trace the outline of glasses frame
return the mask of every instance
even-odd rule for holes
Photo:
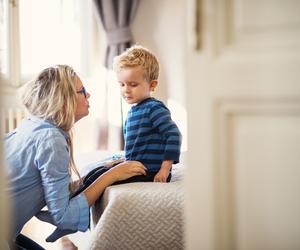
[[[81,90],[75,92],[78,93],[83,94],[86,99],[87,97],[87,92],[84,86],[81,88]]]

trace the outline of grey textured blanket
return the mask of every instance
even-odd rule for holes
[[[91,244],[89,249],[108,250],[129,250],[168,249],[173,250],[180,249],[184,249],[183,230],[183,209],[184,193],[181,178],[183,170],[176,167],[173,172],[173,177],[171,183],[133,183],[117,185],[107,188],[102,198],[97,202],[93,208],[93,222],[95,226]]]

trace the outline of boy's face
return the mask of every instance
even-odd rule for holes
[[[122,96],[127,103],[130,104],[135,104],[140,102],[144,100],[145,99],[150,97],[151,91],[155,91],[154,90],[157,84],[157,80],[154,80],[149,83],[144,76],[144,72],[142,68],[139,66],[135,67],[131,67],[122,69],[121,70],[117,75],[117,78],[120,85],[121,89]]]

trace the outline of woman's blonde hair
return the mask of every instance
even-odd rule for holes
[[[81,179],[75,164],[73,154],[73,144],[71,127],[73,127],[75,120],[75,113],[77,106],[76,82],[78,77],[73,68],[67,65],[57,65],[44,69],[37,77],[37,78],[27,83],[24,87],[22,95],[22,101],[29,113],[44,120],[47,120],[65,131],[68,135],[67,142],[69,146],[70,161],[69,170],[70,174],[73,172]],[[70,189],[74,192],[73,188]]]
[[[118,56],[114,57],[113,68],[116,73],[125,68],[132,67],[141,66],[144,71],[144,76],[149,83],[153,80],[157,80],[159,75],[159,63],[157,59],[154,54],[153,54],[147,49],[139,45],[134,45]]]

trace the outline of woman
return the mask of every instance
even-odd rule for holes
[[[72,170],[79,178],[79,174],[74,163],[71,129],[75,123],[89,113],[89,104],[88,99],[90,95],[85,89],[80,79],[71,67],[64,65],[59,65],[43,70],[34,81],[29,82],[25,87],[22,97],[22,101],[30,114],[29,118],[25,119],[16,130],[6,135],[4,144],[5,152],[6,168],[8,175],[8,191],[11,198],[13,211],[12,216],[14,220],[12,233],[13,243],[26,249],[40,249],[37,244],[20,233],[25,223],[38,213],[46,204],[51,215],[53,223],[59,228],[73,230],[86,231],[89,225],[89,208],[109,185],[136,175],[145,175],[145,168],[141,163],[134,161],[123,162],[99,177],[96,181],[80,194],[73,198],[69,199],[72,192],[76,190],[76,185],[70,181]]]

